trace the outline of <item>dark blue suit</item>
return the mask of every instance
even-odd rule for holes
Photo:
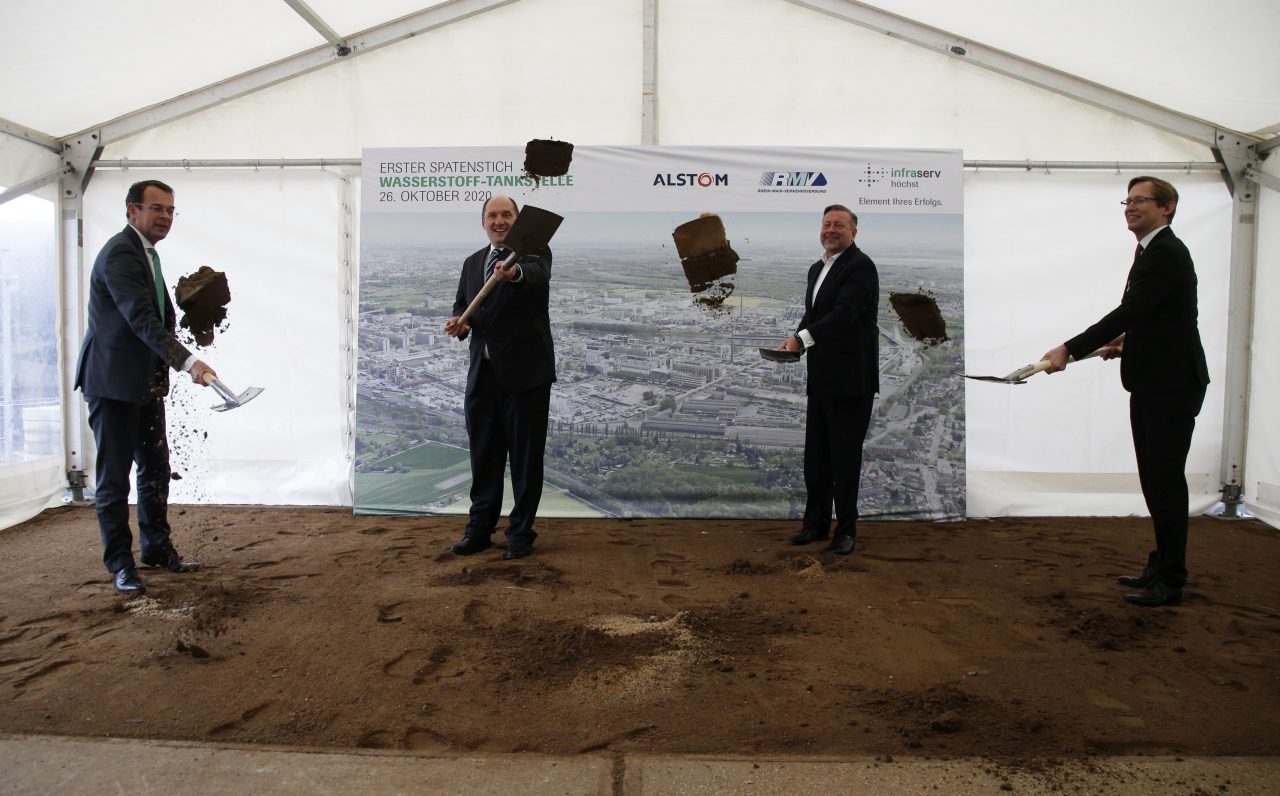
[[[857,506],[863,443],[868,429],[875,396],[879,389],[878,326],[879,285],[877,268],[868,256],[852,244],[834,262],[814,300],[814,287],[824,265],[821,259],[809,268],[804,314],[796,330],[807,330],[815,344],[806,350],[808,386],[804,464],[807,501],[802,527],[826,534],[830,528],[833,502],[837,519],[836,536],[856,536]]]
[[[504,470],[510,456],[514,504],[508,518],[507,539],[513,543],[532,543],[536,535],[533,526],[543,487],[543,469],[551,387],[555,379],[555,362],[549,317],[549,289],[552,255],[546,247],[519,260],[522,281],[499,283],[470,318],[469,348],[470,360],[464,405],[472,468],[471,507],[466,533],[491,534],[501,514]],[[483,286],[488,245],[464,260],[452,314],[460,316]]]
[[[144,559],[161,558],[170,546],[167,502],[170,473],[163,400],[169,389],[168,368],[180,369],[191,354],[175,337],[176,313],[166,290],[164,318],[159,314],[151,262],[138,233],[129,226],[109,240],[95,260],[90,279],[86,334],[79,355],[75,385],[84,394],[90,409],[89,421],[97,444],[95,501],[104,550],[104,564],[110,572],[135,566],[128,515],[130,465],[137,463],[138,513],[141,552]]]
[[[1077,359],[1125,334],[1120,372],[1123,386],[1131,393],[1130,416],[1140,483],[1154,526],[1157,550],[1150,552],[1145,575],[1154,575],[1171,587],[1180,588],[1185,584],[1189,502],[1185,468],[1195,422],[1210,380],[1198,328],[1197,279],[1189,251],[1168,226],[1158,232],[1131,267],[1120,305],[1085,331],[1065,343],[1068,352]]]

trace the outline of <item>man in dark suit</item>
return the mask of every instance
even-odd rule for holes
[[[482,225],[491,243],[464,260],[451,318],[445,325],[446,334],[469,341],[470,364],[463,409],[469,438],[472,476],[470,517],[461,540],[450,548],[457,555],[469,555],[487,549],[502,509],[504,469],[510,457],[514,504],[508,518],[507,547],[502,558],[512,560],[530,555],[536,534],[533,527],[543,487],[543,464],[547,432],[551,386],[555,379],[555,363],[549,316],[549,286],[552,256],[547,248],[521,258],[507,269],[501,266],[511,252],[501,247],[520,210],[510,197],[494,196],[482,206]],[[499,283],[463,325],[459,319],[491,274],[496,274]]]
[[[1208,369],[1198,329],[1197,279],[1189,252],[1170,227],[1178,201],[1177,189],[1164,180],[1142,175],[1131,180],[1124,205],[1126,224],[1139,243],[1119,306],[1089,328],[1043,356],[1050,361],[1049,374],[1066,368],[1069,357],[1079,358],[1104,345],[1113,345],[1120,351],[1122,384],[1130,394],[1130,418],[1141,488],[1153,521],[1156,544],[1141,575],[1119,577],[1121,584],[1140,590],[1125,595],[1126,600],[1141,607],[1179,604],[1187,577],[1185,562],[1188,527],[1188,488],[1184,471],[1195,423],[1209,383]]]
[[[795,333],[777,348],[804,354],[807,358],[807,404],[804,467],[807,501],[801,530],[788,541],[798,546],[828,539],[834,504],[837,526],[826,551],[846,556],[854,549],[862,450],[879,386],[877,318],[879,298],[878,275],[874,262],[853,243],[857,233],[857,216],[844,205],[831,205],[824,209],[820,238],[824,253],[809,269],[804,314]]]
[[[151,180],[133,184],[125,197],[128,226],[111,238],[99,253],[91,271],[86,333],[79,355],[75,386],[81,390],[89,406],[89,422],[97,445],[95,501],[106,567],[113,575],[116,590],[129,595],[146,591],[133,559],[128,504],[130,467],[137,464],[137,514],[142,564],[179,573],[192,571],[200,565],[182,560],[170,540],[167,504],[170,476],[164,400],[169,388],[168,367],[189,372],[193,381],[204,386],[204,377],[214,372],[177,341],[175,310],[166,290],[155,245],[167,236],[175,216],[173,190],[162,182]]]

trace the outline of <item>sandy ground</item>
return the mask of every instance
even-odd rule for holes
[[[505,752],[829,756],[986,757],[998,765],[1051,776],[1056,767],[1113,755],[1277,756],[1280,750],[1280,537],[1257,521],[1191,520],[1191,581],[1181,608],[1141,609],[1123,603],[1115,575],[1137,572],[1150,542],[1147,519],[1018,518],[945,524],[866,523],[853,556],[841,558],[783,544],[792,524],[760,521],[541,520],[535,556],[505,563],[498,548],[464,559],[446,551],[462,525],[457,518],[356,517],[342,508],[174,507],[175,545],[206,568],[189,576],[143,570],[147,596],[128,600],[115,594],[102,564],[92,508],[58,508],[0,534],[0,733],[123,737],[316,747],[414,750],[440,754]]]

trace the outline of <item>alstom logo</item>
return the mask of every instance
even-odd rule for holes
[[[682,187],[695,187],[706,188],[716,186],[727,186],[729,182],[729,174],[714,174],[706,172],[700,173],[656,173],[653,182],[653,186]]]
[[[761,172],[760,185],[766,187],[784,188],[789,187],[819,187],[827,185],[827,180],[821,172],[809,171],[797,171],[793,172]]]

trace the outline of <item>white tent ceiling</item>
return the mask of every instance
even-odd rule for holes
[[[1010,0],[452,0],[308,0],[176,0],[170,3],[6,0],[0,7],[8,47],[0,74],[0,192],[57,170],[61,145],[78,173],[58,186],[63,218],[84,219],[84,256],[64,225],[65,345],[79,332],[74,284],[88,273],[83,262],[119,222],[119,193],[131,179],[173,179],[207,235],[220,211],[229,227],[253,221],[230,260],[272,250],[286,278],[293,268],[332,282],[332,291],[316,297],[323,339],[344,340],[350,237],[335,223],[358,199],[350,167],[290,178],[287,171],[249,177],[144,170],[141,161],[356,159],[367,146],[505,145],[545,136],[586,144],[805,145],[960,148],[968,162],[1023,161],[1026,173],[966,177],[966,248],[982,307],[992,289],[1035,290],[1013,278],[1028,267],[1033,284],[1059,274],[1112,286],[1114,266],[1077,261],[1085,251],[1103,260],[1121,234],[1095,211],[1124,179],[1119,163],[1186,164],[1186,172],[1210,167],[1220,142],[1232,164],[1233,197],[1213,171],[1174,176],[1199,209],[1179,208],[1180,232],[1194,240],[1202,290],[1202,325],[1212,327],[1215,384],[1227,373],[1250,371],[1209,399],[1190,466],[1216,488],[1234,390],[1252,391],[1256,406],[1280,399],[1280,374],[1264,362],[1233,366],[1235,352],[1275,348],[1276,332],[1267,318],[1231,331],[1256,300],[1232,295],[1244,272],[1261,289],[1275,282],[1264,255],[1280,246],[1275,221],[1252,228],[1259,210],[1274,207],[1279,158],[1252,160],[1269,150],[1280,121],[1279,5],[1271,0],[1171,0],[1160,5],[1088,0],[1054,6]],[[281,479],[268,464],[229,488],[219,498],[241,502],[337,502],[349,435],[348,362],[332,349],[316,359],[294,349],[299,401],[318,394],[327,402],[284,480],[324,485],[283,497],[242,488]],[[970,407],[982,443],[971,443],[970,462],[1008,478],[1063,469],[1054,448],[1078,442],[1070,430],[1036,427],[1050,414],[1096,394],[1110,425],[1093,427],[1100,447],[1125,429],[1095,382],[1058,405],[1011,412],[998,403]],[[969,356],[1031,357],[1088,321],[1099,299],[1088,283],[1062,286],[1053,303],[1019,311],[1036,329],[1010,329],[975,319],[965,330]],[[1088,241],[1030,266],[1008,252],[1008,239],[1042,240],[1084,216]],[[1256,411],[1250,425],[1250,496],[1280,484],[1280,463],[1258,439],[1274,432]],[[1083,473],[1129,469],[1125,455],[1077,453],[1069,465]],[[993,511],[1069,511],[1060,500],[1037,498],[1026,505],[977,501]],[[342,57],[306,17],[309,11],[354,51]],[[217,364],[250,373],[259,363],[228,350]],[[1050,183],[1049,161],[1094,172]],[[216,250],[224,241],[193,234],[172,244]],[[103,160],[81,200],[78,181],[95,157]],[[314,430],[345,427],[317,450]],[[1270,193],[1242,181],[1245,165]],[[1131,501],[1106,505],[1117,511],[1142,510]],[[309,237],[305,262],[292,243]],[[1071,492],[1061,483],[1030,492]]]

